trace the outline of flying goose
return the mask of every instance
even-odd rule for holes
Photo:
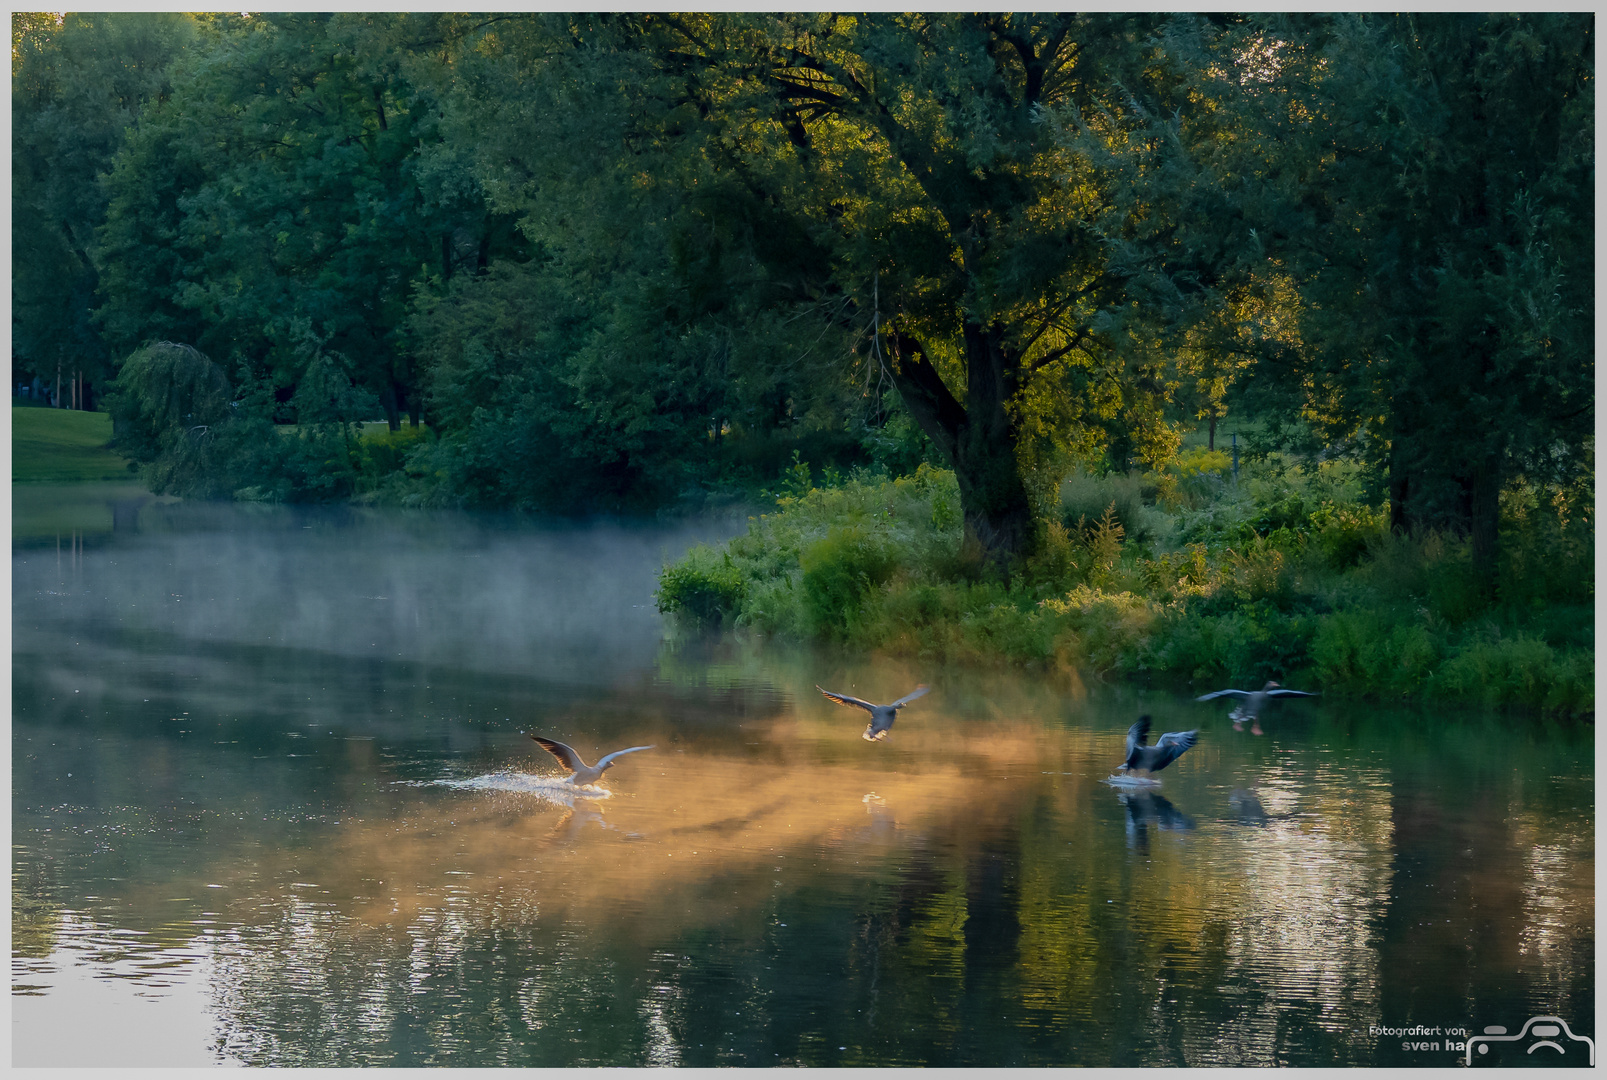
[[[1251,722],[1253,735],[1264,735],[1259,725],[1259,714],[1271,697],[1319,696],[1311,693],[1285,689],[1276,682],[1269,680],[1260,691],[1250,691],[1227,689],[1199,696],[1196,701],[1205,701],[1226,696],[1234,696],[1246,699],[1235,708],[1228,718],[1234,722],[1234,730],[1242,730],[1242,723],[1247,720]]]
[[[877,705],[849,696],[827,691],[817,685],[817,689],[825,696],[841,705],[858,707],[870,712],[872,719],[862,736],[866,741],[884,741],[895,721],[898,710],[914,700],[929,692],[929,687],[923,684],[907,695],[891,704]]]
[[[573,771],[566,782],[579,785],[591,785],[596,783],[621,755],[641,750],[654,748],[654,745],[630,747],[601,757],[595,766],[588,766],[577,752],[566,744],[530,734],[533,740],[550,753],[565,767]]]
[[[1151,716],[1143,715],[1128,731],[1126,742],[1127,758],[1118,768],[1133,771],[1140,771],[1152,774],[1164,768],[1195,744],[1198,731],[1164,733],[1153,747],[1145,745],[1151,725]]]

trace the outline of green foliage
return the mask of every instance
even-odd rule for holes
[[[799,553],[800,593],[808,622],[819,637],[840,639],[849,637],[861,619],[861,604],[868,593],[888,580],[897,568],[896,558],[885,537],[860,525],[850,525],[832,530]]]
[[[107,405],[113,417],[114,447],[134,460],[153,465],[166,458],[158,468],[160,490],[167,490],[175,483],[187,488],[206,481],[198,475],[210,468],[210,449],[216,437],[215,427],[231,417],[232,386],[221,368],[193,346],[159,341],[136,350],[123,361]]]
[[[293,502],[332,502],[349,498],[357,492],[359,460],[349,425],[333,424],[287,426],[274,424],[259,414],[225,426],[212,453],[217,464],[209,475],[218,483],[233,486],[204,489],[193,492],[210,497],[231,497],[244,501]],[[170,482],[166,490],[178,492]]]
[[[135,351],[121,365],[117,389],[118,413],[132,424],[140,425],[159,438],[175,430],[216,423],[227,415],[232,391],[228,379],[220,367],[192,346],[160,341]]]
[[[795,491],[778,499],[778,512],[750,519],[748,531],[727,544],[727,553],[747,585],[746,597],[737,613],[737,622],[765,633],[784,633],[807,637],[819,632],[845,632],[857,617],[850,596],[864,594],[863,582],[891,583],[896,565],[950,565],[961,545],[957,487],[952,474],[922,464],[912,476],[888,480],[861,473],[852,475],[836,487],[803,489],[803,468],[794,473]],[[806,551],[816,572],[814,601],[805,599],[803,562]]]
[[[1590,712],[1593,708],[1594,658],[1588,650],[1558,650],[1535,638],[1522,635],[1490,641],[1474,641],[1444,664],[1432,680],[1433,689],[1444,697],[1495,705],[1515,701],[1535,704],[1570,713]]]
[[[430,431],[426,426],[414,427],[403,427],[395,431],[364,432],[359,439],[359,472],[373,484],[383,482],[385,478],[404,471],[411,455],[429,439]]]
[[[272,423],[276,395],[264,380],[246,380],[240,391],[234,390],[220,368],[193,346],[162,342],[139,349],[123,362],[111,401],[117,449],[140,463],[142,478],[157,492],[203,498],[235,498],[247,501],[336,501],[357,494],[364,456],[349,416],[362,413],[367,404],[345,373],[337,357],[315,355],[309,366],[315,377],[304,381],[298,403],[312,420],[295,426]]]
[[[1362,560],[1370,545],[1377,543],[1386,533],[1386,525],[1381,515],[1368,508],[1325,503],[1312,512],[1307,519],[1311,530],[1311,541],[1334,569],[1342,569],[1356,565]]]
[[[1420,693],[1442,657],[1428,628],[1420,620],[1402,620],[1400,611],[1370,608],[1336,613],[1325,621],[1312,645],[1312,655],[1324,685],[1348,692],[1368,691],[1389,696],[1414,696]]]
[[[1123,475],[1113,473],[1102,477],[1092,475],[1079,469],[1074,471],[1061,485],[1059,502],[1060,520],[1069,528],[1079,528],[1078,522],[1096,522],[1108,511],[1128,539],[1140,542],[1150,542],[1163,538],[1171,523],[1153,504],[1160,490],[1155,483],[1136,472]]]
[[[324,351],[325,340],[314,333],[306,320],[294,320],[290,332],[298,340],[296,351],[303,359],[300,376],[290,402],[299,423],[309,425],[360,423],[373,417],[380,411],[376,395],[356,385],[348,358],[339,353]]]
[[[839,486],[781,498],[779,512],[756,519],[723,553],[704,550],[679,565],[690,575],[722,574],[721,617],[762,633],[816,639],[941,662],[1026,663],[1205,686],[1255,685],[1270,678],[1358,696],[1455,700],[1588,712],[1592,702],[1591,609],[1511,600],[1494,603],[1472,582],[1469,542],[1439,535],[1411,538],[1383,532],[1375,509],[1347,500],[1343,477],[1283,465],[1247,469],[1244,530],[1235,537],[1160,549],[1130,542],[1109,503],[1097,522],[1069,529],[1056,520],[1044,523],[1044,541],[1008,582],[968,569],[956,523],[938,524],[937,508],[952,493],[953,475],[923,468],[915,477],[894,481],[855,477]],[[1539,500],[1516,493],[1506,549],[1518,553],[1556,542],[1557,516],[1539,514]],[[1578,581],[1593,582],[1591,567],[1580,562]],[[1308,513],[1306,495],[1324,496]],[[1260,520],[1266,536],[1247,525]]]
[[[1281,17],[1177,18],[1156,43],[1156,72],[1121,125],[1125,138],[1099,145],[1075,117],[1066,119],[1066,134],[1115,175],[1155,177],[1117,190],[1122,208],[1142,200],[1152,232],[1114,236],[1180,328],[1175,337],[1206,334],[1218,368],[1239,356],[1256,362],[1238,402],[1283,437],[1349,447],[1367,464],[1375,491],[1388,494],[1392,526],[1466,532],[1482,581],[1493,581],[1497,563],[1499,493],[1521,475],[1567,483],[1590,471],[1594,365],[1592,341],[1594,86],[1591,16],[1583,14],[1446,13],[1290,19]],[[1337,543],[1334,558],[1354,558],[1355,543]]]
[[[844,335],[806,304],[775,312],[759,305],[764,282],[704,281],[694,290],[665,267],[699,250],[730,265],[743,253],[727,249],[737,238],[708,237],[697,217],[629,184],[557,178],[541,198],[611,199],[596,217],[573,223],[580,235],[539,231],[546,202],[531,207],[526,231],[542,237],[542,257],[525,265],[493,264],[484,275],[456,280],[447,290],[420,289],[408,329],[416,350],[432,359],[427,383],[432,418],[443,439],[440,457],[448,491],[461,502],[549,510],[640,509],[699,500],[706,491],[758,486],[783,468],[789,448],[864,460],[843,419],[857,407],[837,362],[848,349]],[[489,117],[483,122],[500,131],[503,120]]]
[[[1232,479],[1232,460],[1229,453],[1198,447],[1180,453],[1157,478],[1157,493],[1170,505],[1197,507],[1222,497]]]
[[[702,625],[717,625],[733,616],[738,610],[747,593],[747,584],[728,553],[721,553],[704,545],[695,545],[678,563],[663,568],[655,598],[660,612],[677,612]]]
[[[1523,477],[1503,491],[1502,519],[1504,540],[1496,594],[1501,603],[1515,608],[1545,610],[1564,605],[1589,604],[1593,599],[1593,576],[1596,550],[1593,523],[1593,472],[1569,484],[1535,483]]]
[[[91,317],[102,282],[95,233],[106,221],[107,195],[101,183],[125,135],[152,105],[172,93],[172,67],[196,42],[195,18],[173,13],[112,14],[92,13],[41,14],[13,14],[12,91],[12,366],[16,379],[83,376],[98,391],[111,373],[112,350]]]
[[[413,76],[432,67],[418,64],[417,50],[438,48],[441,33],[451,37],[452,17],[355,14],[216,15],[205,22],[203,40],[175,69],[173,91],[145,111],[118,151],[104,186],[110,201],[99,241],[103,304],[97,314],[106,336],[126,349],[153,336],[182,339],[281,388],[296,388],[316,359],[340,356],[347,375],[373,398],[372,411],[396,422],[401,405],[410,400],[417,417],[418,374],[401,338],[414,280],[430,270],[442,277],[508,246],[505,233],[477,201],[478,189],[466,174],[448,194],[438,154],[424,184],[416,161],[439,142],[439,104]],[[327,412],[327,396],[320,389],[314,411]]]

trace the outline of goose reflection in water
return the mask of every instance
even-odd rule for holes
[[[620,831],[618,826],[606,821],[600,809],[581,802],[570,801],[566,814],[552,827],[548,835],[549,841],[553,843],[569,843],[579,839],[588,826],[595,825],[605,830]],[[628,834],[630,838],[637,834]]]
[[[1244,789],[1236,789],[1229,795],[1229,804],[1237,824],[1265,826],[1269,821],[1293,818],[1293,813],[1270,814],[1254,794]]]
[[[883,841],[892,839],[898,828],[895,813],[884,798],[872,791],[862,797],[868,818],[868,824],[860,832],[861,838],[868,841]]]
[[[1136,791],[1118,791],[1117,796],[1123,803],[1127,812],[1126,829],[1129,847],[1147,850],[1149,826],[1153,826],[1163,831],[1184,832],[1193,830],[1196,826],[1195,820],[1178,810],[1167,798],[1153,791],[1140,790]]]

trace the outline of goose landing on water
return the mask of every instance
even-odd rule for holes
[[[817,689],[826,697],[841,705],[858,707],[870,712],[872,719],[862,736],[867,741],[885,741],[895,721],[898,710],[914,700],[929,692],[929,686],[921,685],[909,694],[891,704],[878,705],[849,696],[827,691],[817,685]]]
[[[1126,743],[1127,759],[1117,768],[1130,774],[1135,771],[1152,774],[1161,770],[1174,761],[1197,742],[1197,731],[1166,733],[1159,738],[1154,746],[1145,746],[1151,726],[1151,716],[1143,715],[1128,731]],[[1151,778],[1149,783],[1156,784],[1160,783]],[[1113,780],[1126,779],[1118,777]]]
[[[576,785],[592,785],[602,778],[604,772],[614,764],[616,759],[627,753],[654,748],[653,745],[630,747],[601,757],[595,766],[588,766],[576,751],[566,744],[536,736],[530,735],[532,739],[554,756],[565,767],[573,771],[566,781]]]
[[[1196,701],[1206,701],[1226,696],[1236,696],[1244,699],[1228,716],[1233,721],[1235,730],[1242,730],[1243,722],[1250,721],[1253,735],[1264,735],[1259,725],[1259,715],[1270,698],[1285,697],[1318,696],[1313,693],[1285,689],[1273,681],[1268,681],[1261,691],[1250,691],[1227,689],[1199,696]]]

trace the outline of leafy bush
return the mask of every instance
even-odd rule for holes
[[[747,583],[729,555],[700,544],[692,548],[680,562],[662,569],[655,597],[658,611],[668,613],[680,613],[703,625],[719,624],[737,611],[747,593]]]
[[[709,606],[756,632],[820,639],[939,662],[1018,663],[1089,670],[1112,677],[1144,676],[1198,686],[1257,685],[1268,679],[1352,695],[1452,700],[1586,712],[1593,702],[1590,606],[1493,602],[1489,591],[1471,576],[1467,541],[1435,534],[1404,538],[1385,531],[1381,509],[1343,500],[1349,480],[1342,468],[1309,477],[1287,467],[1270,478],[1250,476],[1248,498],[1229,492],[1215,506],[1178,507],[1177,518],[1200,520],[1215,510],[1241,526],[1165,551],[1128,542],[1117,498],[1072,522],[1046,521],[1037,550],[1008,581],[979,572],[962,545],[953,475],[923,466],[914,477],[893,481],[860,474],[832,488],[805,488],[801,470],[773,513],[750,520],[749,531],[726,545],[726,562],[696,550],[663,577],[667,590],[716,577],[725,584]],[[1537,538],[1515,537],[1515,561],[1553,541],[1531,520]],[[1586,596],[1591,592],[1589,566],[1579,566]],[[1082,494],[1117,490],[1087,485]]]
[[[846,638],[860,619],[863,599],[874,588],[885,583],[897,567],[897,559],[885,538],[874,534],[861,524],[833,529],[800,553],[801,596],[809,621],[819,636]]]
[[[1080,584],[1063,598],[1044,600],[1040,607],[1059,618],[1060,626],[1073,632],[1071,638],[1058,635],[1066,654],[1101,674],[1133,671],[1138,666],[1133,660],[1144,651],[1149,634],[1156,622],[1157,606],[1128,591],[1112,593]]]
[[[1164,513],[1152,506],[1157,490],[1155,482],[1137,473],[1094,476],[1079,470],[1072,473],[1060,486],[1059,521],[1068,529],[1077,529],[1098,521],[1108,512],[1130,541],[1151,542],[1161,539],[1170,532],[1170,522]]]
[[[1594,667],[1591,655],[1583,650],[1560,653],[1542,641],[1525,636],[1488,641],[1475,641],[1445,663],[1433,676],[1433,689],[1441,696],[1492,705],[1519,703],[1577,712],[1592,708]]]
[[[1393,696],[1410,696],[1422,691],[1441,657],[1441,649],[1425,624],[1401,620],[1399,612],[1379,608],[1336,613],[1323,621],[1310,649],[1322,684],[1354,693],[1381,693]]]
[[[1509,488],[1502,496],[1502,556],[1496,589],[1499,600],[1508,606],[1539,611],[1551,605],[1589,602],[1593,597],[1595,546],[1591,493],[1586,489],[1572,489],[1549,485],[1534,485],[1525,480]]]
[[[1370,546],[1377,544],[1388,531],[1383,515],[1366,506],[1346,505],[1324,502],[1308,518],[1312,542],[1333,569],[1341,570],[1358,565],[1365,556]]]
[[[359,471],[370,485],[380,482],[387,476],[404,471],[409,457],[430,435],[428,427],[404,427],[397,430],[363,434],[359,441]]]

